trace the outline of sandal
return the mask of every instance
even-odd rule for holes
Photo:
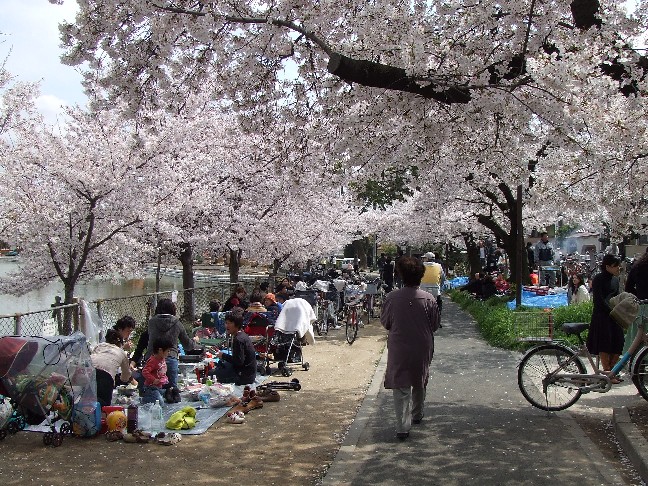
[[[241,404],[241,400],[233,395],[229,395],[226,399],[225,402],[225,406],[232,407]]]
[[[623,382],[624,382],[624,380],[620,378],[616,377],[612,377],[610,380],[611,384],[619,384]]]
[[[245,422],[245,417],[243,412],[237,411],[235,412],[231,412],[227,414],[227,422],[233,424],[240,424]]]

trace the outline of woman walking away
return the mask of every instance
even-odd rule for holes
[[[388,359],[385,380],[385,388],[393,390],[394,403],[396,418],[396,435],[401,440],[405,440],[409,435],[411,425],[420,423],[424,415],[423,407],[429,375],[429,367],[434,351],[434,333],[439,327],[439,316],[435,296],[418,288],[425,271],[423,263],[417,258],[403,256],[397,260],[397,268],[403,282],[403,288],[391,292],[386,296],[381,314],[381,323],[388,331]]]
[[[601,272],[592,279],[592,287],[593,309],[587,342],[587,346],[591,354],[599,356],[603,370],[609,372],[618,360],[622,352],[624,341],[624,334],[623,330],[610,315],[609,299],[619,294],[619,258],[607,253],[602,259]],[[619,378],[613,378],[611,383],[620,383]]]

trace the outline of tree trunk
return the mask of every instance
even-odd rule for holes
[[[236,250],[230,249],[229,262],[230,284],[234,284],[238,283],[239,278],[240,262],[242,251],[241,249]]]
[[[191,244],[187,243],[182,243],[179,258],[182,265],[182,273],[184,296],[184,307],[182,316],[183,320],[193,322],[195,319],[195,306],[193,289],[195,285],[194,281],[193,258],[193,250]]]
[[[67,307],[63,309],[63,316],[62,335],[68,335],[72,334],[73,330],[73,316],[75,309],[78,313],[78,310],[73,307]],[[74,293],[75,287],[75,282],[67,281],[64,284],[64,305],[73,304]]]
[[[466,246],[467,251],[467,255],[469,266],[469,278],[472,278],[476,273],[480,273],[482,271],[479,252],[479,248],[477,244],[477,239],[473,233],[462,233],[463,238]]]

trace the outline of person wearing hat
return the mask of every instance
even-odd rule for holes
[[[281,311],[282,305],[278,303],[274,294],[272,293],[268,293],[264,296],[263,303],[268,312],[270,312],[276,318]]]
[[[425,272],[422,278],[420,286],[421,289],[435,296],[439,313],[441,315],[442,305],[442,301],[440,293],[441,286],[445,280],[445,275],[441,264],[435,261],[435,254],[432,252],[428,252],[423,255],[422,259],[425,267]]]

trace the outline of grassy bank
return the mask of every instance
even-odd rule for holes
[[[567,339],[562,330],[562,324],[566,322],[590,322],[592,311],[592,303],[589,302],[561,307],[549,310],[524,307],[514,310],[509,310],[506,304],[511,297],[493,297],[485,301],[475,299],[469,294],[453,289],[449,294],[453,301],[457,303],[474,318],[483,337],[491,345],[506,349],[521,350],[528,348],[532,343],[521,341],[520,336],[524,337],[524,331],[520,332],[520,327],[524,328],[525,320],[531,321],[537,318],[541,321],[549,319],[549,312],[553,321],[554,339]],[[569,341],[577,342],[572,336]],[[586,338],[586,332],[582,336]]]

